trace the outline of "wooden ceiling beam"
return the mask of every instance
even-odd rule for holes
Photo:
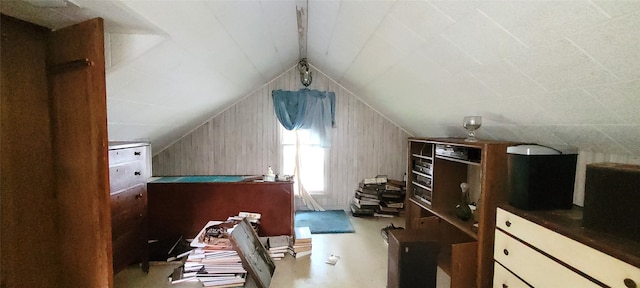
[[[298,31],[299,51],[299,55],[300,55],[299,59],[303,59],[307,58],[307,42],[308,20],[308,0],[296,0],[296,7],[297,21]]]

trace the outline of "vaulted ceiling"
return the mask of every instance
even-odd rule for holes
[[[534,142],[553,145],[571,145],[599,152],[640,155],[640,0],[592,0],[448,1],[440,0],[354,1],[308,0],[307,58],[310,64],[351,91],[389,119],[415,136],[464,136],[461,121],[464,115],[482,115],[484,122],[477,135],[482,138]],[[243,97],[296,65],[299,59],[298,31],[295,0],[245,1],[151,1],[29,0],[1,0],[0,7],[2,13],[55,29],[97,16],[105,19],[107,62],[107,82],[109,137],[113,140],[150,140],[157,152]]]

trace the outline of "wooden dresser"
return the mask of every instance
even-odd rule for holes
[[[638,287],[640,283],[640,242],[590,230],[582,227],[582,212],[579,207],[569,210],[535,211],[523,211],[504,204],[497,211],[495,242],[495,270],[493,287],[503,288],[528,287]]]
[[[112,233],[113,265],[114,275],[136,261],[141,262],[143,271],[148,272],[149,266],[148,258],[147,215],[147,182],[151,172],[151,162],[150,147],[148,143],[132,142],[109,142],[109,164],[111,199]]]
[[[218,220],[222,221],[242,211],[260,213],[262,216],[257,234],[262,236],[293,235],[294,220],[293,197],[293,182],[261,182],[243,181],[243,176],[210,176],[187,176],[165,177],[153,180],[148,183],[149,198],[148,202],[149,220],[149,239],[162,241],[168,239],[173,239],[177,236],[192,238],[197,235],[204,225],[211,220]],[[238,178],[237,182],[223,182],[207,181],[207,179],[217,177],[230,178]]]

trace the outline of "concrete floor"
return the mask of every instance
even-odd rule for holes
[[[380,230],[391,223],[397,226],[404,227],[404,219],[399,217],[391,218],[371,218],[349,217],[355,229],[356,233],[334,234],[313,234],[312,242],[313,246],[312,255],[296,259],[288,255],[283,260],[275,261],[276,269],[271,282],[271,287],[278,288],[283,287],[321,287],[325,288],[336,287],[352,287],[385,288],[387,281],[387,245],[381,236]],[[114,276],[114,288],[181,287],[187,288],[196,287],[203,287],[198,283],[183,283],[171,285],[167,278],[178,264],[159,262],[152,262],[150,270],[148,274],[143,273],[137,265],[131,266]],[[438,268],[438,287],[450,287],[449,277]],[[324,263],[331,254],[341,257],[335,265]]]

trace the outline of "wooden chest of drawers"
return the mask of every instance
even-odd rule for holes
[[[506,205],[504,209],[498,208],[496,216],[495,248],[494,252],[495,268],[493,287],[575,287],[637,287],[640,283],[640,243],[597,232],[582,228],[581,214],[570,211],[522,211]],[[565,217],[565,213],[571,217]]]
[[[150,175],[150,151],[148,143],[111,142],[109,148],[109,164],[111,199],[112,237],[113,263],[114,274],[125,268],[132,263],[141,262],[143,271],[148,272],[149,267],[147,238],[147,188],[146,183]]]

